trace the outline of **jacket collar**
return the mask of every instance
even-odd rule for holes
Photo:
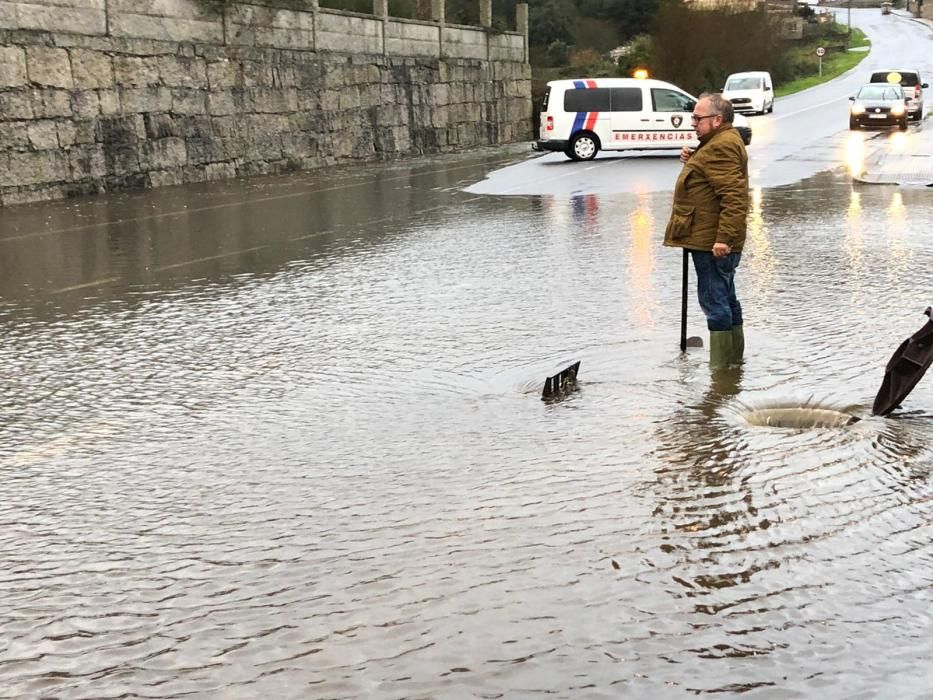
[[[710,141],[714,137],[718,134],[722,133],[727,130],[733,128],[733,124],[729,123],[724,123],[720,125],[720,126],[701,137],[699,137],[700,146],[702,146]]]

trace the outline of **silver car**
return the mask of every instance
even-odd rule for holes
[[[921,120],[923,113],[923,90],[930,86],[922,81],[919,71],[914,70],[887,69],[873,72],[870,78],[870,83],[886,83],[899,84],[904,89],[909,117],[915,120]]]
[[[882,83],[872,83],[862,86],[856,95],[849,98],[852,103],[850,106],[849,129],[857,129],[864,126],[896,125],[902,130],[906,130],[908,125],[907,105],[904,90],[900,85],[884,82]]]

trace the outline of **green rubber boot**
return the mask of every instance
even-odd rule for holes
[[[737,365],[743,363],[745,345],[744,334],[742,325],[732,326],[731,334],[732,336],[732,363]]]
[[[727,368],[733,363],[733,332],[731,331],[710,331],[710,349],[709,364],[711,369],[720,369]]]

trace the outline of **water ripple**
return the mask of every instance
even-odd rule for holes
[[[130,222],[69,237],[7,240],[10,255],[39,260],[58,244],[59,291],[87,283],[77,261],[92,260],[100,278],[123,280],[48,295],[23,265],[5,279],[0,468],[0,697],[213,697],[655,697],[708,693],[921,697],[933,680],[924,664],[930,623],[933,390],[923,382],[891,419],[872,417],[868,410],[891,351],[921,324],[913,290],[932,288],[932,268],[907,263],[930,258],[931,238],[886,229],[884,188],[864,192],[855,218],[847,181],[828,179],[762,193],[762,226],[748,246],[739,279],[747,314],[748,359],[742,370],[710,376],[705,348],[679,353],[680,255],[659,245],[669,197],[479,198],[459,194],[448,163],[337,177],[332,186],[366,184],[339,206],[302,180],[242,185],[246,195],[289,194],[245,221],[223,219],[203,201],[190,212],[192,230],[149,232]],[[750,407],[811,402],[859,416],[854,426],[796,430],[750,426],[740,415]],[[580,390],[557,404],[539,400],[543,379],[580,359]],[[917,222],[933,213],[923,193],[902,194]],[[152,201],[128,197],[113,206],[145,209],[125,221],[149,221]],[[706,336],[697,308],[690,305],[689,334]],[[58,224],[93,221],[93,213],[67,211]]]

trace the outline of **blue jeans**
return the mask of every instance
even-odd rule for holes
[[[743,324],[741,305],[736,296],[735,283],[735,271],[741,259],[741,253],[734,252],[722,257],[716,257],[709,251],[700,251],[690,250],[697,276],[697,284],[699,303],[707,319],[707,323],[709,331],[730,331],[732,327]]]

